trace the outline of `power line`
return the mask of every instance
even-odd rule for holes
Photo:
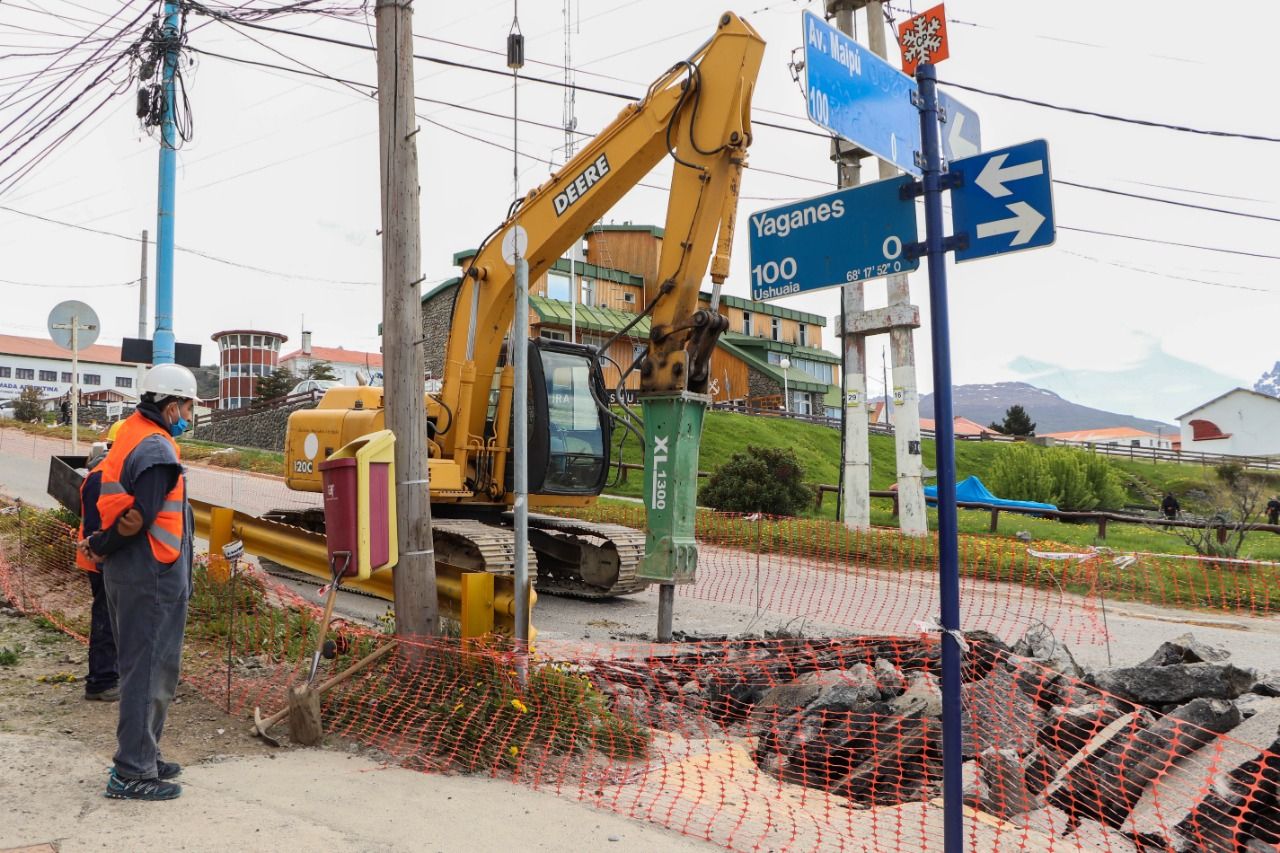
[[[1078,183],[1060,179],[1053,179],[1053,183],[1076,188],[1181,207],[1265,221],[1280,222],[1280,217],[1275,217],[1195,204],[1091,185]]]
[[[57,288],[80,289],[110,288],[131,286],[137,284],[141,279],[134,279],[129,281],[100,284],[65,284],[53,282],[42,283],[24,282],[0,279],[0,283],[13,286],[49,289]]]
[[[1057,230],[1089,234],[1185,248],[1189,248],[1218,253],[1272,260],[1280,260],[1280,256],[1225,248],[1215,247],[1122,234],[1106,231],[1056,225]]]
[[[1270,294],[1278,294],[1277,290],[1200,279],[1166,273],[1109,260],[1097,258],[1067,249],[1061,249],[1067,254],[1096,263],[1164,278],[1201,284],[1227,289],[1243,290],[1247,291]]]
[[[1060,111],[1142,126],[1158,128],[1194,134],[1269,142],[1280,142],[1280,138],[1252,134],[1195,128],[1121,116],[1054,104],[1047,102],[983,89],[950,81],[938,80],[939,84],[994,97]]]
[[[223,258],[201,250],[177,246],[177,251],[200,257],[213,262],[237,268],[288,279],[317,282],[340,285],[378,286],[378,282],[333,279],[295,274],[251,265]],[[67,227],[86,232],[120,239],[135,243],[142,243],[141,239],[137,237],[60,220],[6,206],[0,205],[1,210],[47,223]]]

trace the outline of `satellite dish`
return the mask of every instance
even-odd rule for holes
[[[51,339],[59,346],[68,350],[72,350],[72,324],[74,320],[78,327],[78,348],[83,349],[93,345],[98,338],[100,326],[99,318],[94,310],[86,304],[77,300],[69,300],[58,304],[51,310],[48,320],[48,329]]]

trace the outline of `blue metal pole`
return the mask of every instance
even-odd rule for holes
[[[164,56],[162,83],[163,101],[158,187],[155,331],[152,358],[154,364],[174,363],[175,359],[175,340],[173,328],[174,215],[176,198],[176,169],[175,76],[179,59],[178,42],[180,19],[180,6],[178,0],[165,0],[164,36],[170,45]]]
[[[944,633],[941,639],[943,711],[944,850],[948,853],[960,853],[963,849],[963,805],[961,703],[961,651],[957,637],[959,626],[959,580],[952,382],[943,223],[941,153],[935,67],[927,62],[917,68],[923,149],[923,190],[930,299],[935,419],[941,620]]]

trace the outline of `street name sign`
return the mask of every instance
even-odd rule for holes
[[[1047,144],[1044,140],[1037,140],[957,160],[950,164],[950,172],[959,176],[958,185],[951,190],[953,234],[968,236],[968,247],[956,250],[955,257],[958,262],[1051,245],[1055,239],[1050,168]]]
[[[803,15],[806,59],[808,117],[816,124],[918,177],[921,173],[914,154],[921,149],[919,112],[913,102],[917,83],[866,48],[807,10]],[[981,152],[979,113],[949,95],[939,93],[940,102],[948,121],[942,127],[943,156],[949,161]]]
[[[752,299],[766,301],[845,283],[862,281],[918,269],[919,259],[906,259],[903,248],[918,241],[915,201],[900,190],[913,181],[909,176],[900,176],[753,213],[748,222]]]
[[[911,174],[919,176],[921,172],[914,155],[920,148],[920,117],[912,99],[915,82],[867,48],[828,24],[812,12],[804,11],[803,18],[808,115],[812,121]]]

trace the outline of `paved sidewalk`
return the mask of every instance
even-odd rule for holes
[[[420,773],[382,765],[362,756],[316,749],[287,749],[260,756],[233,758],[186,767],[180,781],[186,790],[177,801],[155,803],[112,801],[101,796],[110,759],[71,739],[0,734],[0,798],[7,812],[0,824],[0,851],[51,843],[59,853],[111,850],[224,851],[284,850],[322,853],[483,853],[487,851],[566,851],[599,850],[617,853],[714,851],[720,848],[653,826],[501,780]]]

